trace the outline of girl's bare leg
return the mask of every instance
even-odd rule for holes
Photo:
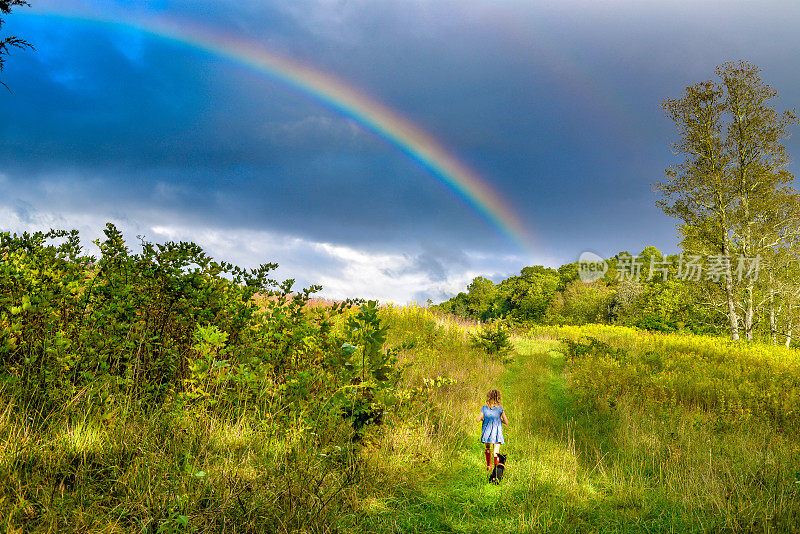
[[[500,443],[495,443],[493,449],[494,463],[495,467],[499,462],[498,456],[500,448]]]

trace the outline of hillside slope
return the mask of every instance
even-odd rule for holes
[[[473,352],[451,334],[449,349],[435,343],[415,350],[414,367],[417,376],[447,373],[457,383],[442,388],[433,396],[434,408],[415,428],[415,438],[392,431],[381,462],[393,466],[394,474],[366,502],[363,516],[349,524],[355,530],[377,532],[659,532],[699,532],[712,530],[790,532],[800,524],[799,442],[796,433],[787,430],[794,420],[798,377],[792,351],[779,351],[771,363],[764,347],[743,350],[727,364],[712,365],[715,344],[710,338],[642,335],[628,328],[538,328],[534,333],[516,338],[514,361],[507,364]],[[503,451],[508,454],[506,477],[500,487],[487,484],[475,418],[487,389],[499,387],[510,422]],[[768,406],[739,395],[734,403],[724,392],[742,391],[758,377],[762,382],[758,389],[775,380],[784,390],[781,412],[761,413]],[[657,388],[647,383],[656,373],[638,375],[630,370],[640,368],[645,360],[652,369],[665,369],[673,381],[661,380]],[[713,378],[705,393],[700,383],[689,396],[682,390],[700,371]],[[749,375],[741,360],[749,353],[765,362]],[[578,340],[587,334],[605,339],[570,345],[558,338]],[[668,373],[676,360],[683,371]],[[717,400],[700,398],[713,391]]]

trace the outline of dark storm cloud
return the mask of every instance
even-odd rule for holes
[[[448,280],[453,271],[458,271],[470,267],[470,262],[468,257],[462,249],[445,247],[435,242],[427,241],[420,244],[421,250],[418,254],[405,256],[406,264],[396,269],[387,269],[383,272],[388,276],[400,276],[420,272],[426,274],[428,279],[433,282],[444,282]]]
[[[136,17],[157,16],[199,24],[288,55],[348,82],[423,127],[491,182],[535,234],[540,251],[524,262],[571,262],[586,248],[608,255],[653,244],[669,251],[675,249],[673,222],[656,209],[651,186],[673,160],[668,147],[675,134],[657,106],[663,98],[677,96],[685,86],[711,77],[716,64],[742,58],[762,66],[764,78],[779,91],[781,107],[800,103],[799,41],[800,7],[792,3],[603,2],[541,2],[446,0],[159,1],[77,3],[120,17],[133,8]],[[519,253],[497,229],[427,171],[352,121],[269,78],[190,47],[156,39],[122,27],[27,15],[23,8],[10,17],[4,30],[22,35],[37,46],[36,52],[15,52],[2,75],[15,94],[0,96],[0,182],[8,215],[20,224],[35,224],[57,214],[105,213],[144,226],[221,229],[296,236],[310,243],[335,243],[343,247],[304,255],[291,248],[301,270],[319,258],[321,273],[346,273],[348,263],[324,263],[351,246],[376,254],[367,263],[376,285],[385,276],[431,283],[410,296],[437,295],[477,269],[500,276],[523,266],[499,258]],[[33,3],[41,11],[66,4],[51,0]],[[800,150],[797,136],[787,146],[796,159]],[[388,249],[396,251],[396,266],[384,258]],[[474,254],[496,258],[497,270]]]
[[[482,219],[469,213],[464,203],[435,182],[431,175],[353,123],[263,78],[225,64],[208,76],[208,55],[152,40],[141,43],[133,59],[119,51],[118,41],[131,38],[131,31],[73,25],[27,17],[20,33],[59,34],[58,39],[43,46],[32,65],[26,65],[18,79],[19,97],[7,114],[15,118],[7,124],[0,155],[7,163],[4,170],[13,184],[73,181],[77,192],[86,181],[91,183],[92,206],[107,200],[117,204],[155,203],[175,211],[193,213],[200,210],[220,225],[233,224],[292,231],[317,238],[357,241],[406,238],[426,232],[427,224],[444,222],[446,237],[459,238],[447,229],[458,219],[477,234],[498,240]],[[177,193],[170,196],[155,194],[166,189]]]

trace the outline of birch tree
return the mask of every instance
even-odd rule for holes
[[[766,300],[756,296],[755,277],[732,276],[731,265],[737,258],[756,258],[790,242],[797,236],[800,213],[796,192],[790,185],[794,177],[785,168],[789,160],[784,144],[789,135],[788,128],[798,122],[794,110],[779,112],[773,108],[777,92],[761,80],[758,68],[746,62],[725,63],[716,69],[717,80],[711,80],[692,85],[678,98],[664,100],[661,106],[677,128],[680,140],[672,145],[674,151],[683,161],[665,170],[666,180],[654,186],[662,196],[656,203],[664,212],[678,219],[678,227],[684,249],[730,259],[720,280],[724,294],[725,308],[732,339],[737,340],[742,327],[747,338],[752,339],[756,315]]]
[[[736,192],[734,240],[741,255],[750,258],[762,257],[775,248],[788,244],[797,234],[799,223],[796,192],[790,185],[794,176],[785,168],[790,160],[783,143],[789,136],[788,127],[798,122],[794,110],[781,113],[775,110],[772,103],[777,97],[777,92],[760,78],[758,68],[745,62],[723,64],[716,72],[721,81],[727,113],[730,119],[727,125],[725,149],[729,154],[731,177]],[[747,277],[743,285],[743,327],[747,338],[752,340],[755,315],[758,311],[754,277]]]

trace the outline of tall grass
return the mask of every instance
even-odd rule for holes
[[[370,455],[373,476],[362,501],[362,515],[352,518],[346,527],[355,532],[380,532],[437,531],[443,526],[436,514],[425,514],[425,508],[438,499],[428,494],[429,489],[462,472],[463,451],[479,447],[474,431],[475,419],[489,389],[500,386],[504,370],[502,362],[471,346],[468,329],[458,321],[436,315],[421,307],[409,306],[404,308],[384,307],[382,318],[392,331],[390,341],[393,346],[401,348],[401,361],[407,368],[405,388],[421,396],[424,402],[416,403],[403,417],[386,425]]]
[[[631,477],[631,483],[672,498],[701,527],[737,531],[796,531],[800,522],[800,427],[798,416],[800,393],[799,357],[795,350],[753,343],[742,344],[716,338],[670,334],[651,334],[620,327],[535,328],[534,335],[566,338],[568,357],[564,378],[578,401],[585,406],[587,420],[606,421],[609,429],[605,447],[585,443],[586,453],[617,458],[599,463],[604,470]],[[598,341],[580,343],[586,336]]]
[[[133,403],[103,405],[98,395],[80,391],[51,412],[32,420],[24,419],[14,390],[0,390],[0,532],[330,532],[363,526],[361,514],[385,499],[430,481],[433,473],[446,472],[452,461],[449,451],[461,448],[468,437],[465,427],[471,417],[460,409],[461,403],[480,397],[492,380],[468,362],[495,365],[499,377],[501,365],[469,346],[467,332],[459,325],[438,319],[421,308],[387,309],[380,313],[391,334],[386,348],[395,350],[406,368],[405,381],[398,390],[400,408],[385,424],[365,433],[360,441],[352,442],[352,430],[342,417],[319,403],[289,404],[268,382],[263,395],[245,405],[214,401],[214,396],[179,405],[168,402],[158,409],[141,410]],[[338,317],[333,332],[343,332],[355,309]]]
[[[90,409],[95,401],[79,393],[55,412],[35,420],[22,419],[13,393],[0,389],[0,532],[117,532],[789,532],[796,531],[800,521],[800,440],[792,425],[797,358],[794,351],[757,345],[734,345],[703,337],[647,334],[631,329],[590,326],[539,328],[515,339],[515,358],[494,358],[470,344],[470,335],[479,325],[465,325],[419,307],[384,307],[380,312],[381,323],[389,327],[387,346],[405,368],[397,409],[355,443],[350,440],[353,431],[335,413],[296,410],[271,393],[245,406],[191,404],[145,412],[119,405],[108,411]],[[500,388],[510,423],[505,429],[507,469],[502,485],[488,485],[476,418],[490,388]],[[736,417],[721,395],[751,409],[750,417]],[[760,412],[765,391],[778,396],[769,413]],[[354,310],[344,313],[333,328],[341,334]]]
[[[397,403],[399,374],[392,354],[383,352],[384,335],[374,302],[364,303],[347,316],[347,336],[331,335],[332,324],[349,303],[308,304],[317,286],[293,292],[291,280],[280,283],[268,277],[274,263],[247,270],[211,259],[196,243],[141,243],[141,253],[130,252],[119,229],[108,223],[98,259],[82,254],[78,232],[55,231],[18,235],[0,231],[0,531],[257,532],[332,532],[341,518],[357,509],[358,481],[365,477],[364,438]]]
[[[542,328],[516,340],[517,361],[507,365],[477,353],[467,344],[465,329],[417,309],[387,310],[387,314],[407,339],[429,339],[429,343],[403,353],[405,360],[412,363],[416,380],[440,374],[457,379],[457,384],[438,389],[426,411],[386,430],[384,447],[374,449],[378,484],[362,505],[364,515],[350,524],[353,531],[384,532],[657,532],[794,532],[800,524],[800,443],[797,436],[779,425],[777,418],[757,416],[732,424],[721,404],[691,402],[663,403],[663,395],[681,398],[679,390],[704,373],[715,372],[720,387],[748,380],[768,388],[778,372],[793,377],[793,352],[761,346],[733,346],[711,338],[645,334],[632,329],[597,327]],[[506,429],[507,475],[499,488],[487,484],[475,415],[489,387],[500,387],[511,423]],[[594,358],[571,356],[564,338],[579,340],[589,336],[604,340],[620,360],[612,372],[604,374]],[[657,360],[667,369],[670,361],[682,362],[672,381],[657,381],[661,394],[651,396],[650,374],[630,371]]]
[[[12,407],[5,403],[0,410],[0,529],[5,532],[43,531],[62,532],[149,532],[218,531],[257,532],[330,531],[344,511],[353,508],[352,482],[361,475],[357,451],[344,446],[347,436],[337,436],[337,426],[324,426],[324,431],[308,424],[308,419],[298,417],[293,424],[272,424],[268,407],[253,407],[247,416],[189,410],[183,412],[163,411],[144,416],[118,410],[101,419],[80,415],[80,408],[68,417],[55,417],[52,424],[36,428],[12,417]]]
[[[670,409],[677,404],[700,409],[711,417],[717,426],[748,426],[764,420],[777,431],[793,434],[800,434],[800,354],[794,349],[755,343],[737,343],[719,338],[670,334],[652,334],[628,328],[595,325],[591,327],[552,327],[534,329],[535,334],[549,333],[572,345],[574,358],[569,370],[571,387],[592,396],[601,389],[607,397],[626,395],[645,402],[661,404]],[[580,339],[594,339],[590,344],[579,344]]]

